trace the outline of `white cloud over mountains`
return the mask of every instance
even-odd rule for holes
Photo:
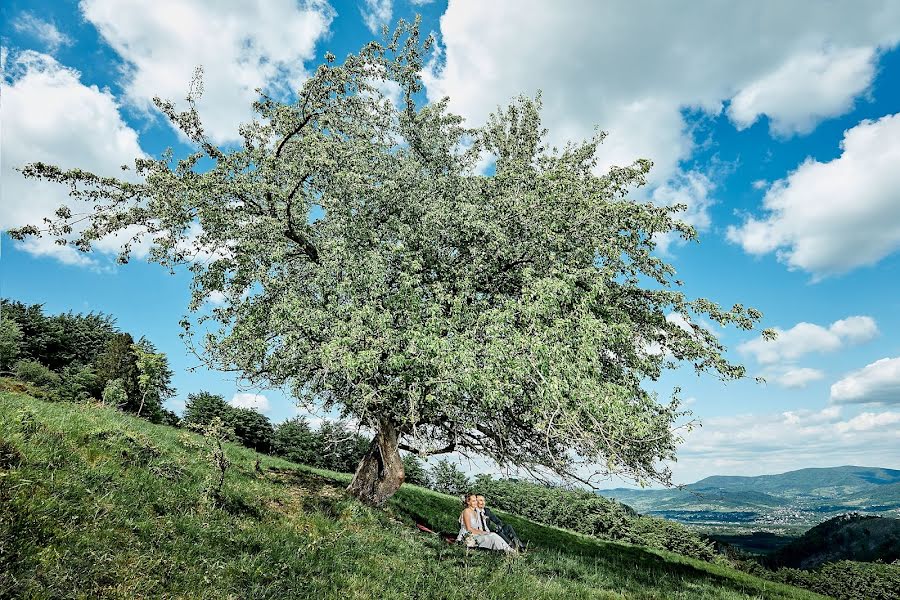
[[[760,364],[769,365],[794,361],[804,355],[815,352],[831,352],[839,349],[847,344],[859,344],[873,339],[878,333],[877,323],[869,316],[852,316],[835,322],[826,328],[815,324],[802,322],[787,330],[775,327],[776,339],[772,341],[765,340],[761,336],[739,345],[738,349],[741,353],[754,356]],[[795,374],[794,379],[803,378],[803,374]],[[807,380],[811,373],[805,372]]]
[[[884,358],[867,365],[863,368],[849,374],[831,386],[831,401],[836,404],[865,403],[896,404],[900,405],[900,357]]]
[[[877,50],[894,46],[900,38],[900,4],[886,0],[829,5],[825,11],[803,2],[768,2],[723,3],[710,0],[685,3],[615,2],[582,1],[550,6],[540,1],[500,0],[484,3],[451,0],[440,22],[442,60],[425,74],[429,99],[451,96],[451,108],[477,124],[515,95],[543,90],[545,124],[550,128],[552,144],[590,136],[596,125],[610,133],[601,151],[601,167],[630,164],[637,158],[651,158],[655,163],[651,184],[664,184],[678,174],[680,162],[690,157],[695,146],[682,111],[695,109],[718,115],[729,101],[727,115],[741,129],[766,114],[774,131],[784,133],[809,131],[818,121],[844,113],[871,84]]]
[[[749,414],[705,419],[702,427],[687,434],[685,444],[679,449],[679,462],[672,465],[678,482],[690,482],[712,474],[755,475],[777,473],[804,467],[824,467],[850,464],[871,465],[874,459],[881,466],[897,465],[900,460],[900,413],[895,411],[867,412],[850,417],[843,417],[841,407],[833,406],[820,410],[803,409],[769,414]]]
[[[304,63],[313,58],[316,44],[327,32],[334,13],[325,0],[257,0],[249,2],[219,2],[215,0],[132,0],[125,11],[118,0],[81,0],[80,7],[85,19],[95,26],[103,38],[126,62],[124,87],[127,101],[150,112],[154,96],[179,101],[186,97],[195,67],[202,65],[204,69],[204,94],[198,105],[207,132],[215,142],[238,140],[238,124],[252,117],[251,104],[258,96],[255,90],[260,87],[276,96],[285,95],[298,88],[307,75]]]
[[[774,252],[788,267],[807,271],[819,278],[846,272],[861,266],[871,265],[900,248],[900,113],[872,121],[864,121],[844,133],[841,156],[829,162],[808,159],[784,179],[776,182],[768,189],[763,201],[764,217],[748,217],[743,225],[729,228],[727,237],[751,254],[761,255]]]
[[[0,208],[0,228],[5,229],[31,224],[41,225],[41,220],[69,201],[66,187],[27,179],[15,170],[31,162],[41,161],[67,168],[79,167],[101,175],[122,176],[121,165],[143,155],[136,132],[121,119],[117,101],[108,90],[82,84],[79,72],[61,65],[49,55],[27,51],[7,57],[6,74],[2,89],[4,118],[0,139],[4,151],[0,176],[3,198]],[[68,246],[59,246],[48,238],[30,238],[21,245],[29,253],[39,256],[51,256],[64,263],[85,266],[97,264],[94,260]],[[106,239],[94,244],[98,250],[112,253],[118,250],[118,240]],[[84,206],[72,206],[75,212],[84,211]]]

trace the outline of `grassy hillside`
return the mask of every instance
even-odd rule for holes
[[[21,394],[1,393],[0,398],[0,582],[0,597],[43,598],[78,597],[144,598],[155,597],[225,598],[626,598],[657,599],[821,598],[811,593],[665,552],[603,541],[507,516],[533,550],[516,559],[480,552],[471,552],[414,529],[414,520],[448,532],[454,530],[459,507],[456,499],[412,486],[404,486],[384,511],[365,508],[342,491],[349,476],[313,470],[229,444],[225,448],[230,465],[219,500],[207,493],[216,480],[203,437],[130,417],[111,409],[83,405],[46,403]]]

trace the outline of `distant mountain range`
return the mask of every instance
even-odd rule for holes
[[[780,474],[751,477],[733,476],[712,476],[679,489],[639,490],[621,488],[600,491],[603,496],[617,500],[632,507],[639,512],[700,525],[789,526],[812,525],[842,513],[855,512],[900,518],[900,470],[851,466],[829,468],[809,468]]]

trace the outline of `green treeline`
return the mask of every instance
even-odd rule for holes
[[[274,426],[267,417],[252,409],[232,407],[220,396],[205,391],[189,394],[183,418],[163,407],[164,401],[176,394],[171,382],[173,374],[164,353],[158,352],[151,342],[143,337],[135,341],[132,335],[119,329],[113,316],[98,312],[46,315],[41,304],[28,305],[14,300],[2,299],[0,309],[0,374],[18,381],[5,380],[3,385],[48,401],[99,402],[162,424],[199,430],[217,417],[225,424],[230,439],[254,450],[320,468],[343,472],[353,472],[369,445],[369,439],[342,422],[326,422],[314,431],[303,417],[297,417]],[[409,459],[415,472],[415,459]],[[425,482],[424,474],[417,482]]]
[[[165,354],[158,352],[152,342],[143,337],[136,341],[131,334],[119,330],[112,316],[93,312],[86,314],[69,312],[57,315],[45,315],[41,304],[29,305],[3,298],[0,307],[0,374],[13,377],[34,387],[37,396],[46,400],[80,402],[97,400],[146,418],[151,422],[178,425],[178,416],[163,407],[164,401],[176,393],[171,384],[172,373]]]

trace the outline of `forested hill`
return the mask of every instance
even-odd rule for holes
[[[793,567],[805,569],[815,568],[825,563],[851,559],[859,561],[891,563],[900,559],[900,520],[867,515],[849,514],[830,519],[812,528],[802,536],[766,558],[766,563],[772,567]]]
[[[417,521],[448,532],[460,511],[459,499],[405,484],[384,509],[367,508],[344,491],[349,475],[311,469],[231,443],[222,443],[210,429],[203,435],[153,423],[95,403],[44,402],[19,393],[0,392],[0,577],[0,598],[39,598],[424,598],[643,599],[821,599],[811,592],[751,576],[720,564],[700,561],[669,552],[600,540],[502,513],[529,545],[529,551],[516,558],[467,550],[414,527]]]
[[[886,516],[900,516],[900,470],[871,467],[842,466],[831,468],[813,468],[756,477],[712,476],[679,489],[653,490],[614,489],[601,491],[602,495],[626,503],[642,513],[659,515],[685,522],[704,523],[792,524],[812,526],[830,517],[850,512],[863,512]]]

